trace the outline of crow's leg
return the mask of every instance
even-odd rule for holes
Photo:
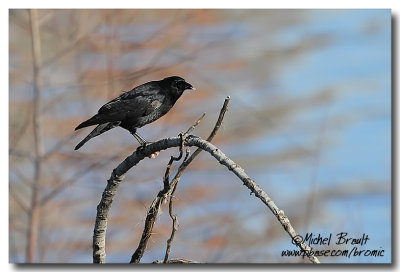
[[[135,131],[132,133],[131,133],[140,144],[140,145],[137,149],[138,152],[141,152],[143,149],[149,142],[148,142]],[[150,158],[154,158],[158,156],[159,154],[159,152],[156,152],[152,154],[148,157]]]
[[[132,134],[140,144],[141,146],[145,146],[147,143],[147,141],[136,132],[132,133]]]

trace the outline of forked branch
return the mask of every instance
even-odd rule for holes
[[[180,155],[177,157],[172,156],[167,166],[163,181],[164,187],[157,195],[149,209],[146,217],[144,229],[138,246],[131,258],[130,263],[139,263],[143,255],[149,239],[150,238],[155,221],[161,207],[161,203],[169,197],[169,214],[173,222],[171,235],[167,242],[167,247],[164,259],[164,263],[168,262],[171,247],[174,236],[177,229],[177,217],[172,213],[173,197],[181,176],[183,172],[193,159],[202,151],[199,147],[190,158],[189,156],[189,150],[187,153],[175,176],[171,182],[169,180],[170,173],[173,161],[178,161],[183,157],[184,141],[185,137],[194,130],[204,117],[205,113],[203,114],[184,134],[180,134],[181,140],[180,151]],[[221,124],[231,98],[228,96],[225,100],[224,104],[220,112],[220,114],[212,132],[208,138],[210,140],[215,136]]]
[[[182,146],[182,137],[168,138],[146,145],[139,153],[135,152],[124,160],[118,167],[114,169],[104,192],[100,203],[97,208],[96,222],[93,239],[93,259],[95,263],[105,263],[105,237],[107,226],[107,218],[109,210],[119,184],[123,179],[126,172],[145,158],[153,153],[173,147],[178,147]],[[208,141],[202,139],[196,136],[188,135],[184,139],[183,144],[187,147],[194,146],[198,147],[198,150],[203,150],[207,152],[221,164],[225,166],[239,178],[247,188],[269,208],[293,241],[297,241],[297,234],[283,210],[279,209],[269,196],[249,177],[241,167],[229,158],[220,150]],[[311,248],[302,241],[298,241],[298,245],[304,252],[311,252]],[[190,161],[197,151],[186,160],[186,167],[184,162],[178,171],[174,179],[178,176],[179,177],[180,170],[186,168]],[[306,255],[312,263],[319,263],[318,258],[312,255]],[[157,209],[162,202],[161,200],[151,205]],[[173,181],[169,184],[173,185]]]

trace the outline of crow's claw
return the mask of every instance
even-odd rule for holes
[[[144,154],[143,153],[143,151],[147,144],[148,146],[149,142],[147,142],[145,143],[144,144],[139,146],[136,151],[136,152]],[[149,158],[153,158],[152,159],[157,157],[158,156],[160,152],[159,153],[158,151],[148,156]]]
[[[143,153],[145,147],[145,143],[144,145],[140,145],[137,149],[136,152],[139,153]]]

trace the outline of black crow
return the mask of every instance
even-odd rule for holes
[[[153,81],[145,83],[129,91],[122,94],[118,97],[112,100],[101,107],[96,115],[76,127],[75,130],[94,125],[99,125],[76,146],[75,151],[82,146],[89,140],[115,127],[119,126],[127,130],[137,139],[141,146],[147,143],[142,137],[137,134],[137,129],[158,119],[167,113],[173,106],[185,90],[189,89],[196,90],[193,86],[180,77],[176,76],[172,76],[159,81]]]

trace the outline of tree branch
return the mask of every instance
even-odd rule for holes
[[[34,158],[34,177],[32,185],[32,189],[30,209],[28,215],[27,247],[26,248],[26,262],[30,263],[34,262],[38,241],[40,217],[40,208],[39,204],[40,194],[41,180],[43,177],[43,158],[42,160],[43,152],[42,125],[42,119],[40,115],[40,110],[42,106],[42,75],[41,50],[40,29],[38,21],[38,11],[34,9],[29,9],[29,18],[31,30],[31,43],[33,67],[33,89],[34,93],[33,104],[33,122]]]
[[[172,229],[170,237],[167,241],[167,246],[165,256],[163,262],[165,263],[169,263],[169,257],[172,244],[175,234],[178,229],[178,221],[177,217],[173,212],[173,200],[174,194],[177,188],[179,180],[179,177],[176,182],[177,183],[171,184],[172,190],[169,200],[169,211],[170,219],[171,217],[173,223],[172,225]],[[182,164],[185,163],[188,158],[190,154],[190,150],[191,149],[187,148],[186,153],[186,155],[182,163]]]
[[[124,160],[118,167],[114,169],[104,192],[100,203],[97,209],[97,214],[93,240],[93,259],[95,263],[105,263],[105,239],[107,224],[107,216],[116,191],[126,172],[145,158],[155,152],[167,149],[173,147],[177,147],[181,145],[181,137],[173,137],[160,140],[156,142],[146,145],[139,153],[135,152]],[[247,188],[269,208],[289,235],[293,241],[297,241],[297,233],[291,225],[289,219],[285,215],[283,210],[279,209],[269,196],[249,177],[241,167],[230,159],[220,150],[212,144],[196,136],[188,135],[185,139],[184,146],[195,146],[209,153],[220,163],[225,166],[239,178]],[[310,247],[303,242],[299,241],[298,245],[303,251],[310,252]],[[314,256],[308,256],[309,260],[314,263],[319,263],[319,260]],[[163,202],[158,202],[156,206]]]
[[[161,205],[168,195],[171,189],[174,189],[179,181],[181,174],[194,158],[203,150],[209,153],[220,163],[225,166],[239,178],[247,188],[269,208],[291,238],[303,251],[310,252],[311,248],[302,241],[296,239],[299,237],[282,209],[281,211],[272,200],[245,172],[241,167],[230,159],[219,149],[209,142],[215,135],[221,124],[229,102],[229,95],[226,99],[214,129],[206,141],[196,136],[183,134],[177,137],[163,139],[147,145],[139,152],[135,152],[126,159],[114,169],[103,194],[100,203],[97,208],[97,212],[96,221],[93,238],[93,259],[94,263],[105,263],[105,239],[107,224],[108,213],[117,189],[125,174],[128,170],[153,153],[173,147],[180,147],[180,156],[177,158],[171,157],[164,179],[164,189],[160,191],[156,198],[153,202],[148,213],[142,238],[138,248],[133,255],[131,259],[131,263],[138,263],[143,254],[145,247]],[[182,158],[183,146],[195,146],[199,148],[188,158],[188,153],[171,183],[168,182],[171,165],[173,161]],[[170,246],[174,233],[174,229],[167,245],[167,250],[164,262],[173,262],[168,260]],[[313,255],[306,254],[310,261],[314,263],[319,263],[319,260]],[[171,200],[170,203],[170,216],[174,219],[172,215]]]
[[[151,235],[154,224],[160,210],[161,205],[167,197],[170,192],[171,188],[169,181],[169,177],[173,161],[178,161],[182,158],[184,146],[184,135],[180,133],[180,153],[178,157],[171,156],[171,157],[167,166],[163,182],[164,186],[162,190],[158,193],[156,197],[153,201],[146,216],[145,225],[141,238],[139,245],[135,251],[131,258],[130,263],[139,263],[142,257],[147,246],[148,241]],[[176,188],[176,186],[173,187]]]

